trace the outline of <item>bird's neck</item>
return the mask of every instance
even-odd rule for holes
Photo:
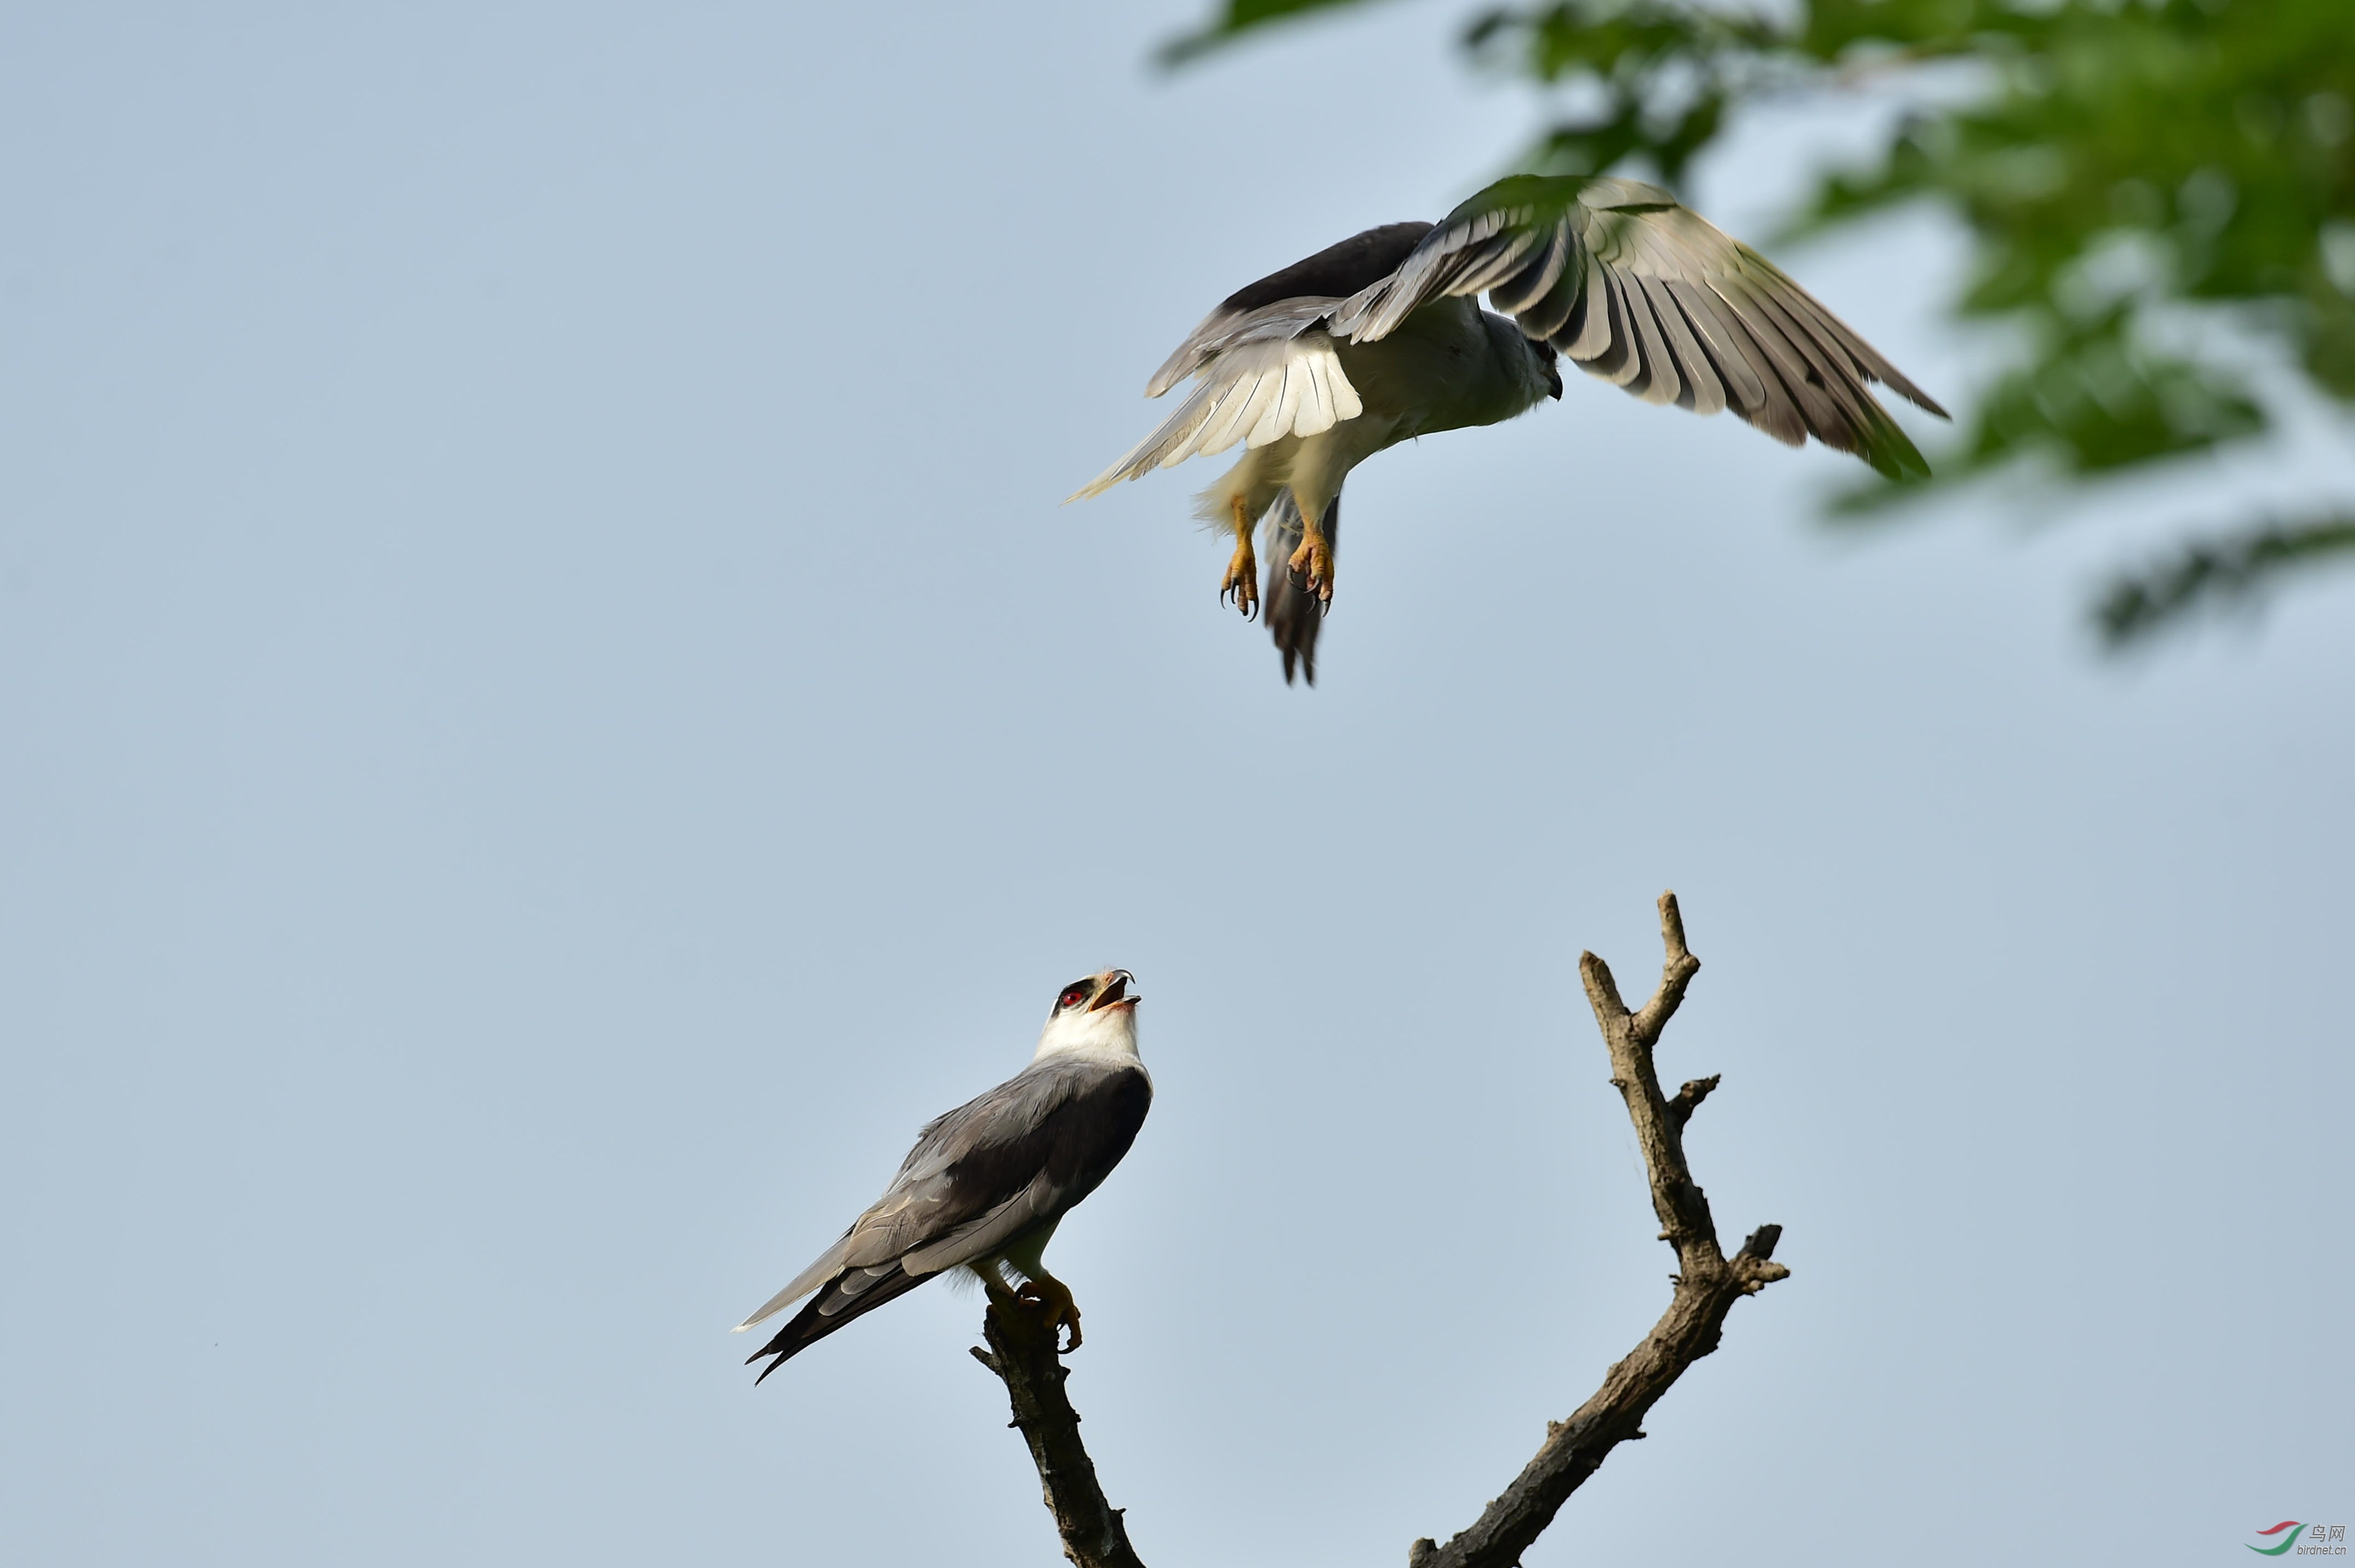
[[[1034,1063],[1055,1060],[1082,1061],[1102,1065],[1142,1065],[1133,1019],[1121,1008],[1122,1016],[1090,1015],[1075,1019],[1051,1021],[1043,1033],[1034,1054]]]

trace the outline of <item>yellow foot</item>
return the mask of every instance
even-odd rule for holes
[[[1258,605],[1257,570],[1252,540],[1253,522],[1246,514],[1246,501],[1238,496],[1231,501],[1232,528],[1237,543],[1221,581],[1220,595],[1222,603],[1231,597],[1246,620],[1253,618]]]
[[[1255,554],[1247,536],[1239,543],[1221,581],[1220,597],[1222,604],[1231,599],[1247,621],[1254,617],[1259,603]]]
[[[1329,606],[1334,588],[1334,560],[1329,541],[1321,532],[1307,532],[1287,563],[1288,571],[1302,588],[1318,602],[1321,608]]]
[[[1053,1278],[1043,1276],[1028,1281],[1015,1293],[1018,1300],[1031,1304],[1039,1310],[1050,1333],[1060,1328],[1069,1327],[1069,1339],[1058,1353],[1066,1355],[1082,1344],[1080,1313],[1068,1288]]]

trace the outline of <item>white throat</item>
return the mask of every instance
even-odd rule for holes
[[[1103,1008],[1052,1015],[1046,1024],[1034,1054],[1034,1062],[1052,1057],[1072,1057],[1109,1063],[1140,1065],[1135,1004],[1118,1004]]]

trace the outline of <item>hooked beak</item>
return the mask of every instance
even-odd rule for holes
[[[1090,1006],[1090,1012],[1117,1006],[1135,1007],[1142,999],[1141,996],[1127,996],[1127,989],[1134,982],[1134,976],[1126,970],[1113,971],[1109,981]]]
[[[1561,372],[1559,353],[1551,342],[1525,336],[1523,340],[1532,357],[1540,365],[1548,389],[1546,396],[1557,401],[1563,396],[1564,385]]]

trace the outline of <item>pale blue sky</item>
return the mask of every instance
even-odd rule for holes
[[[1284,688],[1266,642],[1213,603],[1223,550],[1187,517],[1208,463],[1070,509],[1055,503],[1147,428],[1143,379],[1219,295],[1368,223],[1436,213],[1497,168],[1531,112],[1454,63],[1455,7],[1403,5],[1161,80],[1142,61],[1198,0],[1135,7],[417,6],[375,16],[282,7],[16,7],[0,38],[0,1540],[12,1562],[61,1564],[1053,1563],[1052,1533],[997,1385],[969,1360],[978,1302],[927,1288],[751,1385],[728,1327],[821,1248],[884,1181],[919,1123],[1018,1068],[1058,986],[1103,964],[1136,971],[1158,1103],[1133,1155],[1052,1249],[1089,1317],[1071,1385],[1106,1485],[1152,1564],[1380,1564],[1464,1525],[1660,1310],[1671,1266],[1574,973],[1582,945],[1648,985],[1654,894],[1678,888],[1705,969],[1662,1054],[1669,1079],[1723,1072],[1691,1147],[1723,1232],[1780,1221],[1794,1277],[1758,1298],[1529,1555],[1531,1568],[1682,1552],[1748,1562],[2234,1561],[2253,1527],[2355,1515],[2348,993],[2355,581],[2124,667],[2090,654],[2077,609],[2104,568],[2247,494],[2296,497],[2344,481],[2344,435],[2167,475],[2065,528],[2000,493],[1876,542],[1834,539],[1814,505],[1855,466],[1572,381],[1561,406],[1385,455],[1359,473],[1319,689]],[[1958,255],[1929,219],[1783,257],[1923,383],[1959,399],[1984,354],[1937,313]],[[1832,132],[1794,114],[1702,171],[1689,195],[1753,234]]]

